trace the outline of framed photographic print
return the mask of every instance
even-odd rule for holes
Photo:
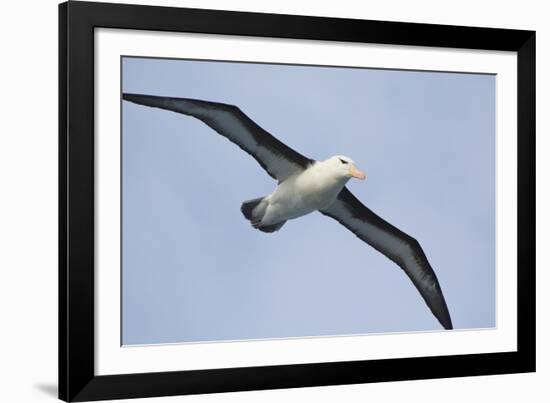
[[[72,2],[60,4],[60,89],[59,398],[79,401],[522,372],[535,371],[535,32],[527,31],[98,3]]]

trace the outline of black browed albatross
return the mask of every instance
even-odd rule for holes
[[[360,202],[344,185],[352,177],[365,180],[365,174],[357,169],[350,158],[343,156],[335,156],[323,161],[315,161],[302,155],[277,139],[254,122],[235,105],[191,99],[124,93],[122,99],[138,104],[172,111],[197,118],[248,153],[277,181],[278,185],[271,195],[243,202],[241,208],[243,214],[257,230],[270,233],[279,230],[287,220],[296,218],[317,210],[323,214],[334,219],[354,233],[359,238],[396,263],[410,278],[434,315],[445,329],[452,329],[452,324],[446,303],[437,278],[417,240],[385,221]]]

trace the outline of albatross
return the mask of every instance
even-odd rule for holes
[[[356,168],[353,159],[338,154],[322,162],[308,158],[286,145],[258,125],[235,105],[194,99],[123,93],[123,99],[136,104],[167,110],[196,118],[252,156],[270,176],[279,183],[270,195],[245,201],[241,204],[241,212],[254,228],[265,233],[272,233],[281,229],[287,221],[317,211],[335,220],[355,234],[360,239],[368,244],[398,265],[412,281],[433,314],[445,329],[453,329],[449,312],[439,282],[418,241],[381,218],[362,203],[344,186],[352,178],[365,179],[365,174]]]

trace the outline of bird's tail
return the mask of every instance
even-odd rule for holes
[[[277,231],[283,226],[286,221],[270,225],[262,225],[262,220],[267,210],[268,204],[266,197],[261,197],[255,199],[244,201],[241,206],[241,211],[246,219],[250,221],[251,225],[255,228],[260,230],[260,231],[269,233]]]

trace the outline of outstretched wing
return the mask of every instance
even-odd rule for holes
[[[269,175],[280,182],[292,175],[305,170],[313,161],[297,152],[280,141],[259,126],[246,115],[237,107],[233,105],[192,99],[133,94],[125,93],[122,99],[138,104],[172,111],[197,118],[248,153],[267,171]]]
[[[414,284],[424,299],[429,308],[445,329],[452,329],[452,323],[446,303],[437,278],[426,257],[420,245],[415,239],[388,223],[365,206],[345,187],[340,193],[335,202],[321,213],[333,218],[346,227],[362,240],[370,245],[393,261],[402,268]]]

